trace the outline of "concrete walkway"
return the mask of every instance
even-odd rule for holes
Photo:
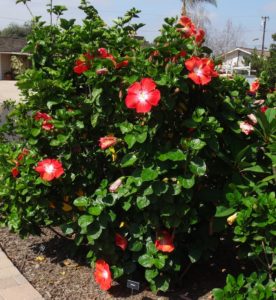
[[[8,258],[4,252],[0,249],[0,300],[43,300],[42,296],[35,290],[32,286],[23,276]]]

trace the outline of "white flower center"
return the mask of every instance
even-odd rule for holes
[[[202,69],[198,68],[196,68],[195,67],[194,72],[197,74],[195,75],[202,76],[203,72],[202,73]]]
[[[47,174],[48,172],[50,174],[54,172],[54,166],[51,164],[49,164],[45,166],[45,170]]]
[[[140,102],[146,102],[146,101],[148,98],[148,93],[144,92],[141,92],[138,97],[138,98]]]
[[[108,273],[105,269],[102,273],[103,278],[106,279],[108,278]]]

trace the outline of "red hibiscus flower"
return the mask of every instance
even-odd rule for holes
[[[103,150],[110,147],[115,145],[117,142],[117,138],[113,136],[107,136],[100,138],[99,141],[100,148]]]
[[[76,74],[80,75],[88,70],[89,70],[89,66],[87,65],[86,61],[85,61],[78,59],[75,63],[75,65],[73,69]]]
[[[240,123],[240,128],[243,133],[247,135],[250,135],[254,130],[253,124],[252,126],[249,122],[246,121],[244,121]]]
[[[47,121],[54,119],[51,116],[45,113],[37,112],[34,117],[36,121],[38,121],[43,120],[42,124],[42,128],[47,131],[52,130],[54,127],[55,126]]]
[[[214,69],[214,64],[210,59],[206,58],[202,58],[196,57],[195,56],[185,61],[185,65],[186,67],[190,72],[188,75],[189,78],[194,81],[194,83],[201,85],[205,85],[209,83],[211,81],[212,77],[217,77],[218,75],[216,71]]]
[[[115,235],[115,242],[116,246],[120,247],[123,251],[125,251],[127,247],[128,242],[127,242],[126,238],[121,235],[117,233]]]
[[[98,51],[98,55],[99,53],[100,58],[109,59],[112,61],[115,66],[116,66],[116,62],[114,56],[109,53],[108,53],[107,49],[103,48],[99,48]]]
[[[22,152],[19,154],[17,159],[19,160],[17,161],[21,161],[25,156],[29,154],[29,150],[25,148],[23,148]]]
[[[40,175],[41,178],[46,181],[50,181],[54,179],[55,178],[59,178],[64,172],[64,170],[61,163],[58,160],[54,159],[45,159],[39,162],[38,162],[37,166],[34,170],[41,174]]]
[[[260,86],[260,84],[258,80],[255,81],[251,84],[249,92],[252,93],[256,93],[258,90]]]
[[[94,56],[89,53],[83,53],[77,61],[76,59],[75,65],[73,69],[76,74],[80,75],[86,71],[89,70],[90,66],[90,61],[94,59]]]
[[[261,106],[260,109],[261,112],[264,113],[265,113],[268,108],[268,106]]]
[[[94,274],[95,280],[100,286],[101,289],[103,290],[107,290],[111,287],[112,279],[110,270],[109,265],[103,260],[101,259],[96,261],[95,270]]]
[[[198,45],[202,44],[203,41],[205,37],[205,31],[201,28],[200,28],[196,31],[195,40]]]
[[[138,113],[145,113],[150,111],[152,107],[153,106],[157,106],[161,97],[160,92],[157,88],[156,90],[156,85],[154,81],[150,78],[143,78],[140,82],[136,82],[131,85],[128,89],[127,91],[127,95],[125,101],[127,107],[132,109],[136,109],[137,114]]]
[[[159,233],[157,238],[155,242],[155,246],[157,250],[164,252],[172,252],[175,248],[173,244],[173,238],[169,232],[165,230],[164,230]]]
[[[117,63],[116,64],[116,69],[121,69],[119,68],[127,67],[129,63],[129,61],[128,60],[124,60],[124,61]]]
[[[11,169],[11,173],[14,178],[16,178],[19,174],[20,173],[17,167],[15,167]]]
[[[177,29],[181,32],[183,37],[188,38],[195,35],[196,34],[196,30],[195,26],[191,20],[191,19],[185,16],[182,16],[179,21],[179,24],[183,27]]]

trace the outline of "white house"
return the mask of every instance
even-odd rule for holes
[[[222,71],[226,73],[227,74],[232,74],[235,72],[239,73],[241,71],[246,71],[250,76],[252,71],[250,63],[247,63],[248,60],[255,51],[260,57],[261,55],[261,50],[254,49],[242,47],[239,47],[227,52],[220,55],[223,61],[222,64]],[[270,54],[269,51],[264,51],[264,57],[269,57]]]
[[[28,55],[30,55],[26,53],[22,53],[21,51],[26,44],[26,40],[23,38],[1,37],[0,38],[0,80],[6,79],[7,80],[14,79],[13,76],[12,61],[12,57],[14,57],[20,60],[20,61],[25,67],[29,66],[30,62],[28,60]]]

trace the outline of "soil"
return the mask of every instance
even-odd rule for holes
[[[148,288],[145,283],[141,283],[141,288],[139,292],[133,292],[126,288],[126,282],[115,283],[108,292],[101,291],[93,278],[93,272],[89,266],[85,263],[85,258],[78,254],[70,257],[68,254],[74,247],[73,242],[65,239],[48,229],[43,229],[43,234],[40,236],[30,236],[22,241],[18,235],[11,233],[6,229],[0,228],[0,246],[17,268],[37,290],[41,294],[45,300],[51,299],[62,300],[102,300],[106,299],[161,300],[208,300],[212,299],[211,289],[224,286],[227,273],[236,274],[243,268],[235,258],[232,249],[225,249],[225,246],[221,247],[212,261],[205,264],[194,264],[189,271],[184,277],[182,286],[177,290],[164,294],[153,294]]]

